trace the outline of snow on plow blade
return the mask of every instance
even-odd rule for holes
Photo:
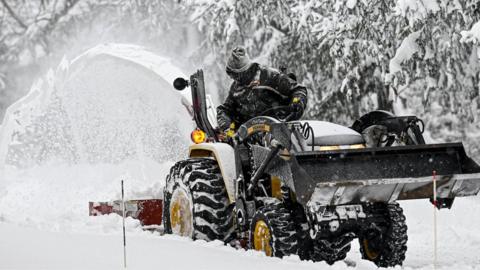
[[[375,148],[297,153],[295,156],[299,166],[293,170],[293,174],[300,174],[307,180],[295,186],[299,201],[303,203],[310,201],[324,205],[331,205],[352,204],[364,202],[392,202],[397,200],[420,199],[433,199],[433,172],[436,172],[437,185],[438,207],[451,207],[453,200],[456,196],[474,196],[480,191],[480,166],[467,156],[461,143],[449,143],[447,144],[439,144]]]

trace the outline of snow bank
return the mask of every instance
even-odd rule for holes
[[[123,265],[123,255],[120,217],[113,215],[85,218],[89,222],[91,230],[80,233],[74,233],[62,231],[51,232],[35,228],[18,227],[0,220],[0,268],[15,269],[120,269]],[[259,269],[297,269],[338,270],[342,269],[361,270],[372,270],[379,269],[372,263],[361,259],[358,243],[354,241],[346,260],[330,266],[323,262],[299,261],[298,257],[292,256],[282,259],[266,257],[259,252],[239,250],[228,247],[217,241],[212,242],[196,241],[171,235],[160,236],[156,234],[141,231],[134,220],[127,218],[127,264],[129,269],[228,269],[232,270]],[[451,269],[462,270],[478,269],[479,259],[477,255],[480,245],[480,236],[476,225],[479,221],[480,203],[478,198],[460,198],[455,203],[451,211],[443,210],[438,213],[439,221],[439,246],[438,253],[439,263],[436,269],[443,270]],[[433,254],[432,210],[431,205],[424,201],[420,202],[410,201],[401,204],[405,210],[409,232],[409,238],[407,256],[403,266],[393,269],[418,270],[432,270]]]
[[[126,199],[139,199],[162,198],[162,189],[165,177],[174,162],[169,162],[159,165],[152,161],[128,161],[120,164],[86,165],[60,165],[42,166],[24,170],[9,168],[5,171],[2,180],[5,187],[4,193],[0,195],[0,221],[21,226],[27,226],[50,231],[75,232],[101,232],[108,233],[112,226],[112,220],[106,219],[101,219],[97,222],[88,216],[88,201],[107,201],[121,199],[120,180],[125,180]]]
[[[120,234],[112,235],[73,234],[44,232],[33,229],[18,228],[0,223],[0,237],[5,237],[0,244],[0,267],[14,269],[123,269],[123,256],[122,239]],[[298,258],[292,257],[281,260],[277,258],[267,258],[258,252],[238,250],[228,247],[217,241],[207,243],[203,241],[192,242],[191,240],[170,235],[162,237],[136,231],[131,231],[127,238],[127,263],[128,269],[164,269],[168,270],[181,269],[218,270],[255,269],[274,269],[278,270],[299,269],[319,269],[340,270],[346,267],[346,263],[339,263],[331,268],[324,263],[300,262]],[[11,250],[22,250],[22,253],[12,254]],[[24,255],[28,254],[28,261]],[[17,236],[14,240],[12,236]]]

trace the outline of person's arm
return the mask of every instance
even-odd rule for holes
[[[292,109],[295,114],[292,120],[297,120],[301,118],[306,107],[308,99],[307,96],[307,89],[296,81],[291,78],[286,74],[280,73],[277,78],[277,87],[278,91],[285,95],[289,97],[290,105]]]
[[[235,113],[235,102],[233,98],[233,83],[228,94],[228,95],[224,103],[221,105],[217,107],[217,122],[220,129],[222,131],[229,129],[232,122],[232,118],[234,113]]]

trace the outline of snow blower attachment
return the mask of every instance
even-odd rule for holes
[[[143,200],[131,200],[125,201],[125,208],[126,216],[134,218],[139,220],[142,226],[146,229],[154,228],[157,226],[161,225],[162,217],[162,209],[163,205],[162,200],[158,199],[145,199]],[[122,210],[122,201],[120,200],[109,202],[89,202],[89,215],[92,216],[106,215],[114,213],[119,215],[123,215]]]
[[[467,156],[461,143],[427,145],[422,136],[423,122],[415,116],[398,117],[386,111],[375,111],[362,116],[350,128],[322,121],[288,121],[265,116],[256,117],[243,124],[225,141],[221,141],[208,118],[211,113],[206,103],[203,73],[200,69],[187,80],[181,78],[175,79],[174,86],[179,91],[191,87],[193,117],[197,126],[194,141],[189,150],[189,158],[177,162],[167,175],[164,190],[163,206],[137,207],[130,212],[140,218],[140,212],[151,208],[160,211],[165,232],[205,240],[219,240],[264,252],[268,256],[281,257],[297,253],[300,258],[326,262],[330,264],[345,258],[355,237],[359,240],[361,256],[381,267],[401,265],[404,260],[407,247],[407,228],[403,211],[397,201],[415,199],[433,199],[432,173],[436,170],[437,182],[438,208],[450,208],[457,196],[475,196],[480,191],[480,166]],[[115,210],[115,205],[91,205],[91,215]]]

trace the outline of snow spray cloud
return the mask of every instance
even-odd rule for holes
[[[181,64],[186,71],[190,72],[191,63],[187,60],[200,45],[198,38],[199,32],[191,22],[182,4],[175,0],[155,1],[137,1],[121,0],[117,1],[67,0],[58,1],[30,1],[26,4],[22,1],[7,1],[0,5],[0,14],[2,14],[2,27],[0,33],[0,92],[0,122],[3,118],[6,108],[27,93],[34,81],[60,62],[64,55],[71,59],[88,49],[103,43],[124,43],[142,45],[161,55],[167,55],[175,60],[177,66]],[[12,9],[7,12],[7,5]]]
[[[188,99],[188,93],[182,94],[172,89],[171,82],[176,76],[184,76],[181,72],[171,64],[169,60],[158,56],[138,46],[117,44],[98,45],[71,61],[64,59],[55,71],[50,70],[45,79],[38,81],[31,89],[29,94],[14,104],[7,110],[0,139],[0,163],[24,168],[55,161],[65,161],[69,163],[118,163],[128,159],[151,159],[161,163],[167,160],[176,160],[186,153],[188,133],[192,128],[191,120],[180,99]]]
[[[68,229],[70,223],[85,229],[91,221],[86,214],[87,202],[119,199],[118,180],[126,180],[127,195],[129,199],[161,198],[164,178],[173,162],[186,154],[193,123],[182,103],[192,103],[188,91],[180,92],[173,89],[171,83],[175,77],[185,75],[166,59],[137,46],[121,44],[104,44],[91,49],[71,61],[64,59],[56,70],[51,70],[33,86],[28,94],[8,108],[0,132],[0,163],[7,166],[0,173],[0,219],[23,225],[43,226],[56,230]],[[102,224],[93,223],[93,230],[104,229]]]

